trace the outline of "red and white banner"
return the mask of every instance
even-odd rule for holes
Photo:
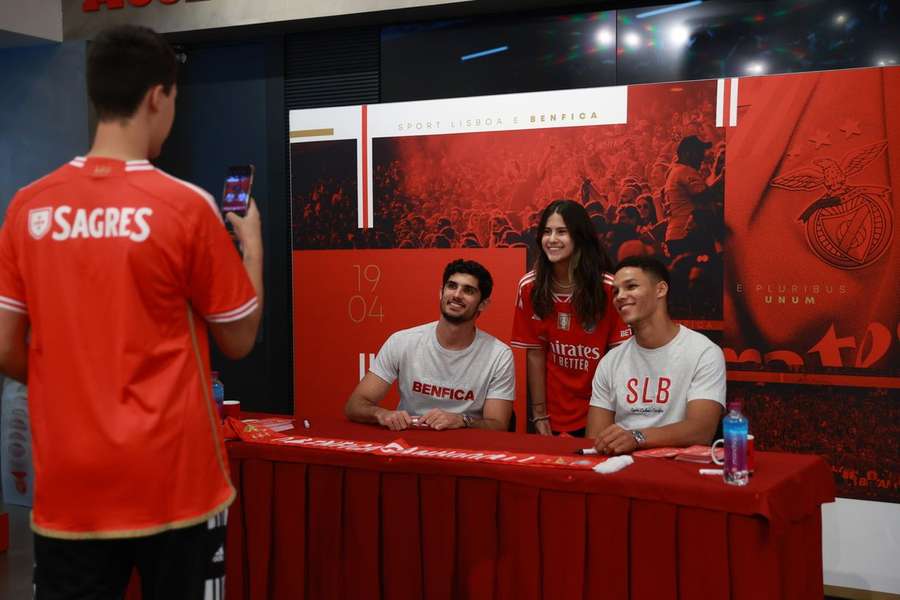
[[[436,459],[463,462],[475,462],[546,468],[559,468],[583,470],[589,470],[608,459],[604,456],[560,455],[551,455],[505,451],[441,448],[422,446],[411,446],[402,439],[398,439],[385,444],[370,442],[309,436],[293,436],[275,432],[259,422],[245,422],[229,417],[228,424],[241,440],[249,442],[302,447],[330,451],[383,456],[396,456],[412,458]]]

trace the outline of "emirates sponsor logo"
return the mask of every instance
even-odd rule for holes
[[[567,344],[556,341],[552,341],[550,345],[551,352],[560,356],[571,358],[585,358],[591,360],[599,360],[601,356],[600,348],[595,346],[587,346],[579,344]]]
[[[599,347],[580,345],[582,344],[565,344],[558,341],[552,341],[549,345],[551,352],[551,361],[555,364],[566,369],[586,372],[590,370],[594,361],[600,360],[602,354]]]

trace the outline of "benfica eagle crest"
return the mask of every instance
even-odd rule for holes
[[[811,162],[816,168],[805,166],[771,179],[771,186],[792,191],[811,191],[824,188],[824,193],[805,209],[798,219],[805,225],[807,242],[815,254],[823,261],[835,267],[848,270],[866,267],[878,259],[889,247],[893,232],[890,198],[891,188],[882,186],[850,185],[847,179],[859,173],[885,150],[888,141],[881,141],[849,151],[839,163],[830,158],[817,158]]]
[[[52,210],[49,206],[44,208],[30,209],[28,216],[28,230],[30,235],[36,240],[43,238],[50,229]]]

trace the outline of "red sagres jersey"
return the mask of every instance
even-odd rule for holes
[[[149,162],[80,157],[18,192],[11,202],[0,235],[0,308],[27,315],[30,322],[28,381],[36,476],[32,528],[42,535],[63,538],[132,537],[197,524],[225,508],[233,499],[220,428],[210,392],[207,322],[226,322],[244,318],[257,307],[257,296],[224,227],[213,199],[200,189],[157,170]]]
[[[604,272],[603,283],[607,299],[605,314],[591,331],[585,331],[578,319],[569,297],[554,295],[555,310],[542,320],[534,312],[531,298],[535,276],[533,271],[526,274],[519,282],[511,345],[520,348],[542,348],[547,352],[546,383],[547,408],[553,431],[572,431],[585,427],[593,375],[600,360],[610,348],[628,339],[631,334],[630,328],[622,322],[612,303],[612,275]]]

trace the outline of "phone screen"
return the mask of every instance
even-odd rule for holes
[[[246,212],[250,201],[254,169],[253,165],[237,166],[229,167],[225,180],[221,204],[222,213],[233,212],[243,216]]]

